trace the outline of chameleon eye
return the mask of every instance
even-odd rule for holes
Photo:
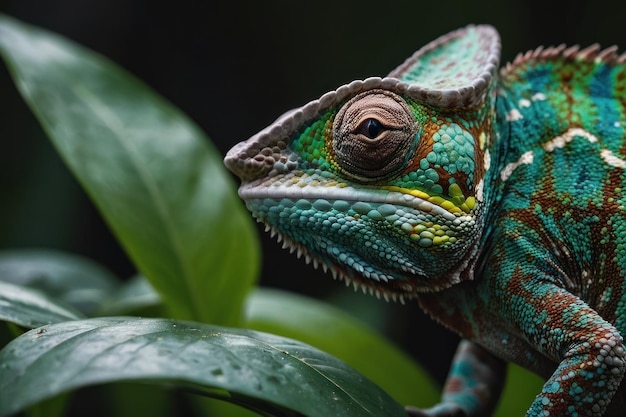
[[[405,165],[409,151],[414,141],[418,126],[413,114],[404,100],[398,95],[385,90],[372,90],[360,94],[348,101],[338,112],[333,122],[333,128],[332,147],[335,159],[343,174],[362,182],[371,182],[381,180],[399,172]]]
[[[353,133],[356,134],[361,134],[370,139],[374,139],[381,135],[385,129],[382,123],[378,120],[374,118],[367,118],[360,123],[357,127]]]

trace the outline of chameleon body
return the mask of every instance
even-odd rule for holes
[[[545,377],[546,383],[527,412],[527,416],[597,416],[623,409],[626,389],[619,387],[626,370],[622,335],[626,332],[626,174],[626,57],[617,55],[616,49],[552,47],[530,51],[499,70],[500,39],[491,26],[468,26],[429,43],[386,77],[354,81],[280,117],[273,125],[232,149],[225,158],[226,165],[243,180],[239,192],[252,214],[290,247],[334,275],[387,299],[415,299],[431,316],[463,338],[450,371],[440,404],[428,410],[407,409],[413,416],[490,415],[497,401],[508,362],[514,362]]]

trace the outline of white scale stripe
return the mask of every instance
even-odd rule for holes
[[[511,109],[505,116],[505,120],[510,122],[515,121],[522,119],[523,119],[523,116],[518,109]]]
[[[518,161],[507,164],[504,169],[500,173],[500,177],[502,181],[507,181],[512,174],[519,166],[524,165],[532,164],[534,159],[534,151],[528,151],[521,155]]]
[[[589,132],[581,128],[570,128],[564,133],[543,144],[543,148],[548,152],[552,152],[557,148],[562,148],[575,137],[582,137],[587,139],[591,143],[598,143],[598,138]],[[626,168],[626,161],[617,156],[611,151],[608,149],[601,149],[600,155],[604,162],[613,167],[620,168]]]
[[[600,154],[603,160],[609,165],[618,168],[626,168],[626,161],[618,157],[609,150],[607,149],[603,149]]]
[[[576,127],[577,128],[571,128],[569,129],[561,135],[555,137],[549,141],[543,144],[542,146],[547,152],[551,152],[558,148],[562,148],[568,143],[575,137],[581,137],[586,138],[589,142],[594,143],[598,142],[598,138],[584,129]]]
[[[586,138],[591,143],[595,143],[599,142],[598,138],[584,129],[577,127],[569,129],[562,134],[555,137],[549,141],[545,142],[542,146],[546,152],[552,152],[558,148],[562,148],[576,137]],[[500,177],[502,181],[507,181],[515,170],[521,165],[533,163],[534,154],[531,150],[521,155],[518,161],[507,164],[504,169],[500,172]],[[626,161],[616,155],[611,151],[607,149],[601,149],[600,155],[604,162],[613,167],[624,169],[626,166]]]

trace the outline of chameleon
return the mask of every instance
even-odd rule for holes
[[[488,416],[496,409],[509,361],[541,375],[546,382],[527,410],[526,416],[599,416],[624,412],[626,387],[620,385],[626,370],[623,336],[626,332],[626,58],[617,48],[550,46],[531,50],[500,67],[501,43],[497,30],[489,25],[469,25],[426,44],[387,76],[353,81],[279,117],[272,125],[233,147],[225,156],[225,165],[242,180],[238,192],[253,216],[290,249],[337,278],[388,300],[417,302],[431,317],[461,337],[438,405],[425,409],[405,407],[410,416]]]

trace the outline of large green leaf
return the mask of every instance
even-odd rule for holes
[[[351,366],[376,383],[400,403],[427,407],[436,403],[439,398],[439,390],[427,373],[407,355],[382,336],[345,312],[326,303],[292,293],[264,288],[259,288],[247,299],[246,308],[245,327],[303,341],[337,357]],[[137,277],[123,286],[122,290],[105,305],[105,313],[126,313],[143,307],[158,305],[158,296],[142,277]]]
[[[161,298],[144,276],[138,275],[127,281],[111,296],[103,302],[101,309],[97,311],[97,315],[103,316],[124,315],[131,314],[145,316],[145,310],[158,310],[162,303]]]
[[[99,307],[103,300],[110,296],[120,284],[117,278],[109,271],[92,261],[75,255],[49,250],[20,249],[0,251],[0,280],[22,286],[37,289],[56,300],[68,304],[86,314],[90,314]]]
[[[0,353],[0,416],[8,415],[56,394],[87,385],[119,381],[136,381],[187,386],[211,396],[218,397],[275,415],[338,416],[405,416],[404,409],[379,388],[342,362],[310,346],[293,340],[258,332],[232,329],[198,323],[158,319],[142,319],[117,317],[66,322],[31,331],[10,342]]]
[[[86,190],[139,270],[151,281],[175,316],[219,323],[236,323],[242,303],[258,273],[258,247],[251,221],[238,198],[220,156],[199,129],[179,111],[139,81],[104,58],[53,34],[0,15],[0,51],[22,94],[40,121],[68,166]]]
[[[295,294],[277,290],[259,289],[247,300],[246,327],[300,340],[332,354],[350,365],[380,386],[400,403],[426,407],[435,404],[439,397],[437,388],[426,372],[417,365],[410,357],[394,346],[384,338],[345,312],[326,303]]]
[[[81,314],[69,307],[52,299],[46,295],[37,290],[4,282],[0,282],[0,321],[6,321],[17,324],[24,327],[33,328],[52,323],[56,323],[83,318]]]

